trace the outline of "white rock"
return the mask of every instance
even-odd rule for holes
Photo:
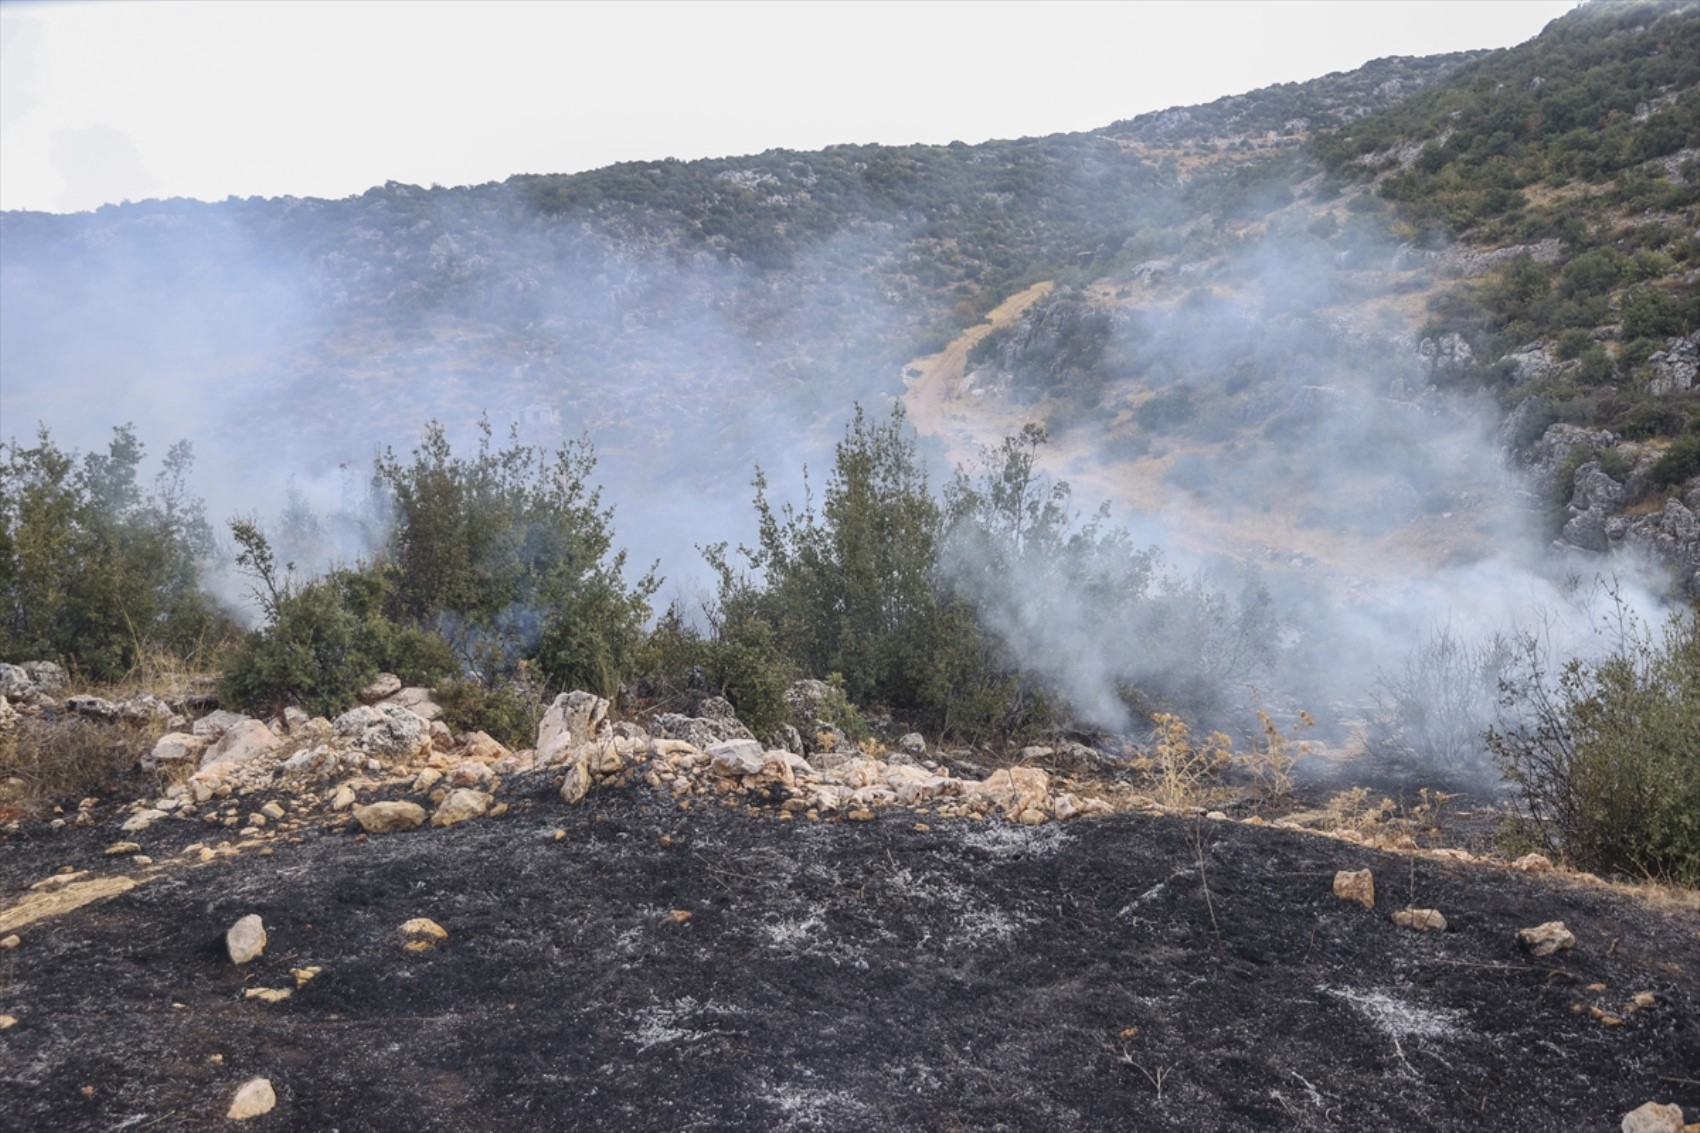
[[[442,711],[439,705],[430,700],[430,690],[417,687],[411,687],[402,689],[380,702],[378,707],[392,707],[406,710],[428,723],[441,717]]]
[[[269,1113],[276,1105],[276,1094],[270,1081],[262,1077],[257,1077],[245,1083],[237,1090],[226,1117],[233,1120],[243,1120]]]
[[[246,715],[220,709],[212,712],[194,721],[189,730],[193,735],[215,740],[235,725],[249,719]]]
[[[232,962],[239,965],[247,963],[262,955],[268,939],[261,917],[256,914],[249,914],[237,920],[227,931],[225,938],[227,950]]]
[[[201,764],[203,768],[214,764],[225,763],[244,763],[277,747],[281,743],[272,731],[259,721],[245,718],[227,728],[217,742],[203,754]]]
[[[1375,902],[1375,890],[1372,871],[1365,869],[1353,871],[1341,870],[1336,873],[1333,883],[1333,892],[1335,896],[1345,900],[1355,901],[1373,910]]]
[[[1519,930],[1516,935],[1518,945],[1535,957],[1545,957],[1574,947],[1576,942],[1574,934],[1560,921],[1552,921],[1533,927]]]
[[[558,695],[539,723],[535,760],[539,765],[561,760],[578,745],[596,738],[606,726],[609,702],[605,699],[581,690]]]
[[[165,817],[165,812],[149,808],[137,813],[123,823],[120,828],[122,832],[130,834],[138,833],[145,830],[155,822]]]
[[[1674,1104],[1662,1104],[1649,1101],[1624,1116],[1621,1123],[1622,1133],[1684,1133],[1684,1112],[1681,1106]]]
[[[402,683],[399,677],[390,673],[380,673],[374,681],[360,690],[356,697],[364,704],[373,704],[393,695],[402,689]]]

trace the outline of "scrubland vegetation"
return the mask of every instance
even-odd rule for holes
[[[473,454],[456,454],[436,426],[407,458],[388,453],[375,462],[364,522],[384,534],[364,558],[310,575],[278,550],[352,517],[292,515],[273,531],[252,517],[231,521],[228,541],[214,538],[188,485],[189,448],[172,447],[150,493],[138,487],[144,449],[131,428],[118,428],[106,453],[66,454],[46,436],[6,451],[0,522],[0,656],[60,658],[83,679],[115,680],[164,658],[217,674],[221,703],[266,716],[293,706],[328,717],[346,709],[380,670],[432,687],[455,728],[481,728],[518,747],[531,742],[542,707],[555,692],[585,687],[631,706],[691,687],[727,697],[757,734],[773,734],[786,718],[784,691],[800,676],[830,676],[835,716],[860,733],[873,721],[960,742],[1010,747],[1081,724],[1154,731],[1147,769],[1163,791],[1180,798],[1232,766],[1277,796],[1290,789],[1308,715],[1286,731],[1261,709],[1257,731],[1241,746],[1221,730],[1196,739],[1192,726],[1231,727],[1232,691],[1269,673],[1282,632],[1266,593],[1226,594],[1174,573],[1103,518],[1072,511],[1067,487],[1038,472],[1044,430],[1032,425],[937,492],[929,483],[901,410],[876,420],[858,409],[849,421],[819,501],[777,506],[756,476],[752,546],[704,549],[720,583],[705,610],[651,608],[660,580],[651,572],[630,582],[609,510],[600,504],[588,442],[547,453],[514,440],[498,448],[487,430]],[[1700,880],[1700,653],[1693,619],[1676,616],[1660,632],[1626,622],[1616,650],[1591,661],[1549,657],[1537,641],[1475,653],[1443,634],[1382,683],[1383,734],[1444,764],[1477,737],[1457,736],[1458,697],[1479,699],[1494,685],[1510,711],[1487,740],[1527,811],[1517,835],[1587,867]],[[1024,635],[1023,626],[1066,619],[1084,592],[1091,626],[1074,644],[1116,658],[1169,650],[1156,664],[1114,675],[1115,705],[1072,703],[1052,660],[1038,655],[1058,638]],[[201,585],[232,572],[247,580],[251,602],[242,613],[213,599]],[[106,770],[107,735],[72,746]],[[1106,643],[1127,635],[1146,637],[1119,651]]]

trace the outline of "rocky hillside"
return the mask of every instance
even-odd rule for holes
[[[589,432],[638,557],[685,571],[693,544],[733,533],[723,519],[775,443],[819,465],[850,403],[901,395],[909,360],[945,346],[1011,296],[1044,281],[1090,317],[1065,358],[1042,343],[1074,317],[1059,308],[1034,357],[1008,346],[982,388],[1006,379],[1057,426],[1087,416],[1113,457],[1150,442],[1125,410],[1179,381],[1215,434],[1245,437],[1286,411],[1292,390],[1247,392],[1255,375],[1279,370],[1288,386],[1337,387],[1336,354],[1354,371],[1379,371],[1363,395],[1416,396],[1423,387],[1401,372],[1422,346],[1457,334],[1472,352],[1442,386],[1503,385],[1503,357],[1542,334],[1558,375],[1533,413],[1664,447],[1691,410],[1676,335],[1691,303],[1683,222],[1693,191],[1682,170],[1694,110],[1683,52],[1694,40],[1692,8],[1668,3],[1577,12],[1514,52],[1377,60],[1357,70],[1133,119],[1089,133],[966,146],[847,146],[692,162],[660,161],[451,189],[387,184],[346,200],[145,201],[67,217],[12,213],[0,218],[0,370],[8,422],[44,421],[62,440],[87,448],[123,419],[162,441],[188,432],[221,483],[238,467],[257,495],[214,500],[215,510],[281,510],[290,483],[320,509],[336,502],[341,466],[363,467],[382,443],[404,443],[433,416],[463,438],[484,411],[542,441]],[[1493,300],[1523,250],[1557,295],[1572,256],[1609,246],[1617,256],[1592,333],[1649,293],[1653,317],[1598,345],[1611,356],[1615,402],[1564,377],[1577,359],[1571,314],[1526,331]],[[1612,88],[1614,156],[1580,163],[1562,190],[1549,174],[1480,190],[1459,168],[1493,179],[1501,85],[1517,91],[1517,121],[1579,89]],[[1502,489],[1473,475],[1454,487],[1419,472],[1375,485],[1398,525]],[[1225,337],[1190,357],[1149,341],[1149,318],[1207,292],[1234,306],[1228,328],[1189,308],[1160,336]],[[1639,396],[1657,353],[1677,359],[1659,407]],[[1587,130],[1571,113],[1524,146],[1567,145]],[[1568,195],[1603,203],[1583,236],[1565,228]],[[1324,489],[1320,498],[1281,506],[1330,518],[1357,508]],[[272,426],[257,468],[247,434],[261,420]],[[81,408],[93,402],[112,419],[93,422]],[[1450,203],[1463,176],[1470,209]],[[1291,483],[1327,484],[1294,468]],[[675,533],[690,518],[711,529]]]

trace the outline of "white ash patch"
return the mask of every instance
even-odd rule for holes
[[[777,1130],[796,1131],[852,1127],[875,1128],[876,1115],[872,1108],[849,1091],[823,1089],[792,1083],[780,1083],[765,1087],[765,1098],[777,1111],[778,1121],[771,1127]]]
[[[1073,841],[1073,836],[1060,825],[1053,823],[1037,826],[1025,826],[1000,823],[987,823],[962,834],[961,841],[963,845],[982,851],[997,859],[1005,860],[1023,857],[1053,857]]]
[[[701,1005],[692,997],[686,996],[667,1004],[658,1004],[635,1011],[635,1028],[626,1035],[640,1053],[666,1043],[695,1043],[722,1035],[721,1027],[711,1019],[703,1020],[703,1016],[727,1015],[733,1013],[729,1009],[711,1002]]]
[[[1323,985],[1319,990],[1346,1002],[1379,1032],[1396,1043],[1406,1038],[1441,1039],[1458,1037],[1461,1031],[1462,1012],[1430,1008],[1407,1002],[1380,990],[1359,991],[1347,988],[1334,988]]]

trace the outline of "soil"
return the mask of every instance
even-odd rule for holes
[[[257,1130],[621,1130],[1616,1130],[1623,1114],[1649,1100],[1679,1103],[1700,1120],[1700,916],[1586,880],[1388,853],[1275,827],[1130,813],[1030,827],[883,810],[876,821],[817,824],[710,804],[687,810],[640,785],[565,806],[542,776],[512,785],[508,814],[443,829],[360,837],[335,818],[200,866],[184,845],[210,832],[198,822],[159,824],[137,837],[158,867],[106,856],[117,822],[0,837],[0,910],[62,866],[147,879],[132,889],[20,928],[21,945],[0,955],[0,1010],[19,1021],[0,1033],[0,1123],[10,1130],[219,1128],[237,1086],[258,1075],[274,1083],[277,1109],[242,1124]],[[263,917],[270,941],[262,957],[238,969],[223,951],[223,931],[248,912]],[[1575,932],[1576,948],[1539,960],[1516,949],[1516,930],[1555,919]],[[1336,870],[1371,868],[1380,894],[1374,911],[1332,895]],[[436,920],[448,938],[424,953],[404,950],[399,926],[415,916]],[[1419,935],[1388,920],[1407,903],[1441,910],[1449,930]],[[292,968],[324,971],[278,1004],[242,997],[249,987],[293,988]]]

